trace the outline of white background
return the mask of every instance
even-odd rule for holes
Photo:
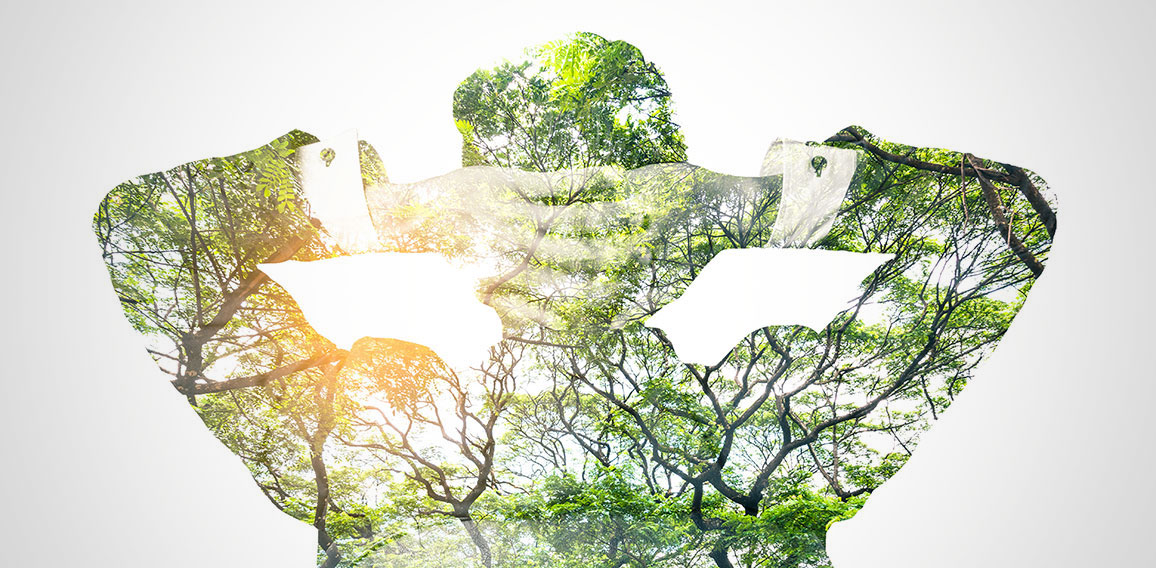
[[[453,87],[472,70],[574,29],[632,42],[666,71],[694,163],[728,173],[753,175],[772,138],[822,139],[852,122],[895,142],[960,150],[1029,167],[1042,174],[1059,194],[1059,233],[1045,273],[999,348],[901,472],[875,494],[857,518],[831,529],[829,549],[838,568],[1088,566],[1136,566],[1150,563],[1153,445],[1148,411],[1154,397],[1150,326],[1153,93],[1151,65],[1153,8],[1142,2],[943,3],[800,2],[747,6],[715,0],[696,10],[653,1],[622,9],[607,2],[568,2],[549,9],[536,3],[468,2],[415,8],[317,1],[236,5],[218,1],[178,4],[7,2],[0,13],[3,274],[0,385],[0,562],[8,566],[310,567],[315,538],[309,526],[281,516],[261,495],[238,460],[209,434],[148,359],[115,300],[88,223],[103,194],[122,180],[194,159],[249,150],[295,127],[325,137],[354,126],[379,149],[394,182],[445,173],[459,164],[459,140],[449,115]]]

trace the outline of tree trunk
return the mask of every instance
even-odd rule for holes
[[[755,500],[752,502],[748,501],[741,504],[744,510],[744,515],[753,517],[757,517],[759,514],[759,500]]]
[[[484,537],[468,513],[458,517],[460,521],[472,540],[479,553],[479,557],[486,568],[492,568],[492,560],[490,548]]]
[[[193,334],[186,333],[181,336],[180,342],[185,356],[185,368],[183,374],[173,381],[179,392],[185,394],[190,405],[198,406],[194,392],[196,380],[203,372],[203,344],[195,338]]]
[[[314,525],[317,531],[319,547],[325,551],[327,558],[318,568],[333,568],[337,565],[341,558],[340,554],[335,543],[326,530],[326,523],[329,494],[329,487],[326,470],[319,447],[316,452],[311,456],[311,460],[315,475],[315,479],[318,497],[315,508]]]
[[[326,560],[317,568],[336,568],[341,559],[341,556],[338,550],[336,542],[332,542],[325,550],[326,556]]]
[[[319,403],[318,426],[310,441],[311,463],[315,476],[317,499],[315,508],[314,525],[317,530],[319,547],[326,553],[326,559],[318,568],[335,568],[342,558],[336,544],[327,531],[326,526],[330,489],[326,467],[324,461],[324,445],[334,425],[333,410],[332,406],[335,393],[334,383],[337,375],[344,366],[344,359],[329,368],[325,374],[323,384],[326,395],[324,399],[320,399],[320,392],[315,392]]]
[[[728,548],[724,542],[720,539],[712,547],[709,556],[715,563],[718,568],[734,568],[734,566],[729,559]]]
[[[704,533],[723,529],[723,523],[721,519],[715,518],[705,518],[702,511],[703,489],[702,482],[693,483],[694,491],[691,506],[690,516],[696,527]],[[727,546],[721,537],[714,543],[708,555],[715,563],[718,568],[734,568],[729,558]]]
[[[615,521],[613,535],[610,541],[607,556],[608,561],[612,563],[615,566],[620,566],[626,562],[616,561],[620,544],[623,540],[622,527]]]

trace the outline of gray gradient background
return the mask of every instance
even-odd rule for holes
[[[1137,566],[1151,563],[1154,452],[1149,411],[1153,400],[1151,271],[1153,86],[1151,67],[1153,8],[1143,2],[957,4],[804,2],[755,7],[714,0],[708,10],[654,3],[610,10],[604,2],[571,3],[556,9],[493,1],[401,9],[378,3],[279,2],[238,6],[216,1],[164,6],[149,2],[72,4],[8,1],[0,11],[2,142],[3,317],[0,398],[0,563],[9,566],[313,567],[314,536],[308,526],[281,516],[260,494],[239,462],[208,433],[152,364],[117,306],[88,223],[101,196],[119,181],[190,160],[251,149],[295,127],[324,137],[354,126],[378,148],[395,182],[441,174],[458,164],[459,140],[449,117],[452,89],[473,69],[578,28],[633,42],[666,71],[694,163],[727,173],[753,175],[773,136],[818,140],[853,122],[890,140],[967,151],[1033,168],[1060,194],[1059,233],[1045,273],[1001,345],[900,473],[878,491],[856,518],[832,528],[829,548],[838,568],[930,567]]]

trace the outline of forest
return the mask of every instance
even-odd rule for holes
[[[367,141],[358,143],[362,184],[381,252],[430,253],[488,270],[476,284],[477,299],[501,317],[503,338],[469,368],[450,365],[425,345],[368,336],[343,349],[313,329],[289,293],[257,268],[257,264],[331,259],[351,254],[310,211],[294,154],[319,139],[297,130],[244,154],[196,161],[121,183],[101,203],[92,223],[117,297],[159,368],[213,434],[241,460],[274,507],[316,528],[319,567],[828,567],[824,537],[831,524],[852,517],[876,489],[902,467],[927,429],[946,411],[1005,331],[1043,270],[1056,229],[1055,199],[1043,178],[1028,169],[966,153],[898,144],[852,125],[806,147],[855,152],[854,175],[830,223],[798,240],[783,239],[774,227],[786,213],[784,177],[768,164],[758,177],[731,176],[689,164],[671,93],[659,67],[628,43],[581,32],[467,77],[453,95],[453,118],[462,140],[462,169],[413,184],[390,183],[384,161]],[[720,251],[770,246],[893,255],[860,283],[855,299],[822,329],[783,324],[752,329],[721,360],[708,365],[681,361],[669,336],[645,321],[685,291]]]

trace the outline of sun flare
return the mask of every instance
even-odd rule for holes
[[[441,255],[434,253],[373,253],[307,262],[291,261],[274,264],[260,264],[259,268],[290,293],[313,328],[341,348],[349,349],[361,337],[402,340],[427,346],[453,367],[475,365],[486,358],[489,347],[502,338],[502,324],[494,310],[478,301],[474,290],[475,282],[465,271],[454,268]]]

